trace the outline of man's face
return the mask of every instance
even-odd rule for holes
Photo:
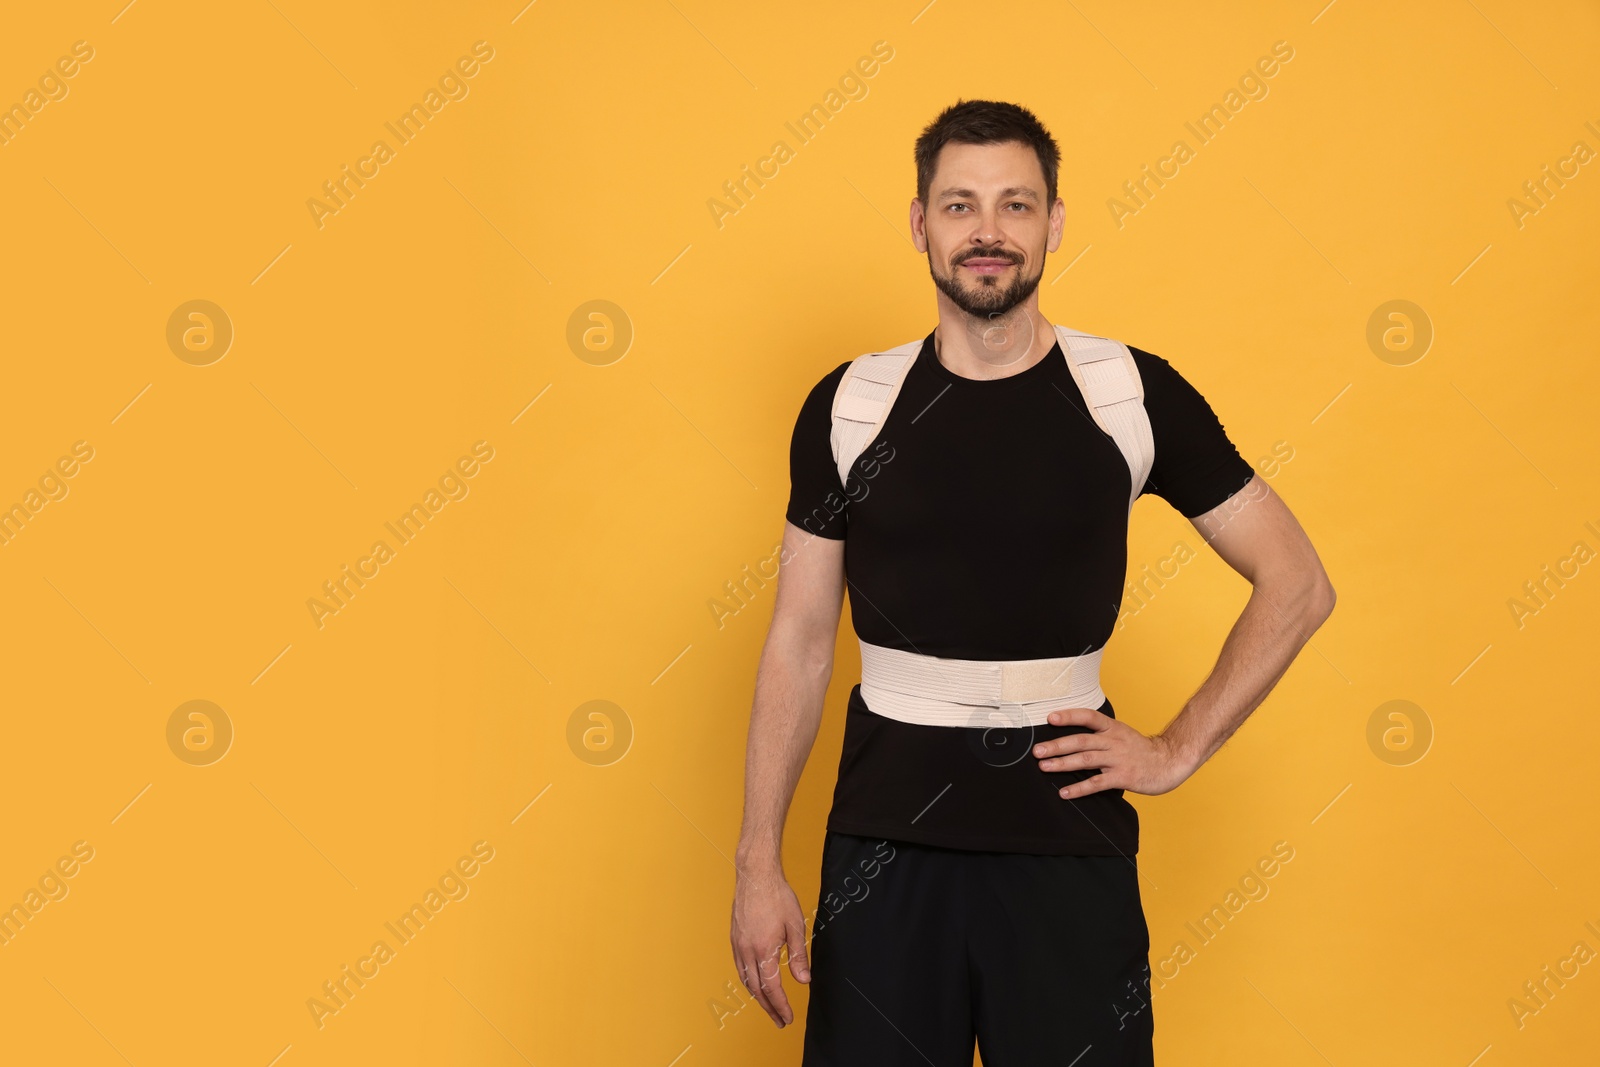
[[[1044,175],[1034,149],[1018,142],[984,145],[950,143],[941,150],[924,211],[924,233],[931,275],[937,287],[962,311],[979,319],[1003,316],[1031,296],[1042,278],[1053,205],[1046,202]]]

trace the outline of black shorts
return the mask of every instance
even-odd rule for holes
[[[822,881],[810,948],[811,976],[802,1062],[805,1067],[959,1067],[972,1067],[975,1038],[985,1067],[1055,1064],[1073,1067],[1130,1067],[1153,1064],[1148,935],[1134,858],[1117,856],[1058,856],[971,851],[827,832],[823,851]]]

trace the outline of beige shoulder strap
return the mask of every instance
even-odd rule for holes
[[[881,353],[866,353],[853,360],[841,379],[832,405],[832,427],[830,439],[842,486],[847,486],[849,470],[881,429],[909,368],[924,343],[924,337]]]
[[[1119,341],[1055,325],[1055,332],[1073,377],[1097,425],[1117,444],[1131,471],[1130,511],[1148,476],[1154,457],[1153,435],[1143,401],[1142,383],[1131,351]],[[880,432],[909,369],[925,340],[920,338],[884,352],[867,353],[855,358],[843,375],[833,401],[831,445],[842,485],[847,485],[848,475],[856,460]]]
[[[1140,494],[1153,464],[1154,452],[1153,436],[1144,400],[1142,382],[1132,353],[1122,342],[1056,325],[1054,329],[1073,376],[1097,425],[1117,444],[1131,470],[1130,510]]]

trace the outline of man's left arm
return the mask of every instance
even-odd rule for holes
[[[1125,723],[1089,709],[1069,709],[1049,715],[1051,724],[1088,726],[1089,732],[1068,735],[1033,747],[1042,770],[1052,772],[1099,768],[1101,772],[1059,790],[1066,800],[1113,787],[1151,795],[1168,792],[1187,779],[1220,748],[1270,692],[1297,655],[1333,610],[1336,593],[1308,537],[1285,503],[1257,473],[1246,485],[1218,506],[1189,520],[1217,553],[1253,586],[1250,599],[1225,641],[1213,670],[1179,713],[1159,734],[1149,738]]]

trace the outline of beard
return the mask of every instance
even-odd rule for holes
[[[949,275],[940,275],[929,252],[929,270],[935,284],[961,311],[975,318],[992,319],[1006,315],[1034,293],[1042,277],[1042,263],[1038,272],[1029,277],[1019,269],[1013,272],[1009,283],[1002,284],[1000,275],[960,277],[962,269],[959,261]],[[979,250],[963,256],[963,260],[978,258],[1010,259],[1014,264],[1019,260],[1013,255]]]

